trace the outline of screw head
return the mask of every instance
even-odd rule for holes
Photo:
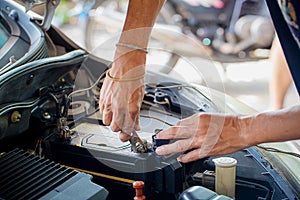
[[[14,111],[11,115],[11,121],[12,123],[16,123],[20,121],[21,119],[21,115],[18,111]]]
[[[43,118],[46,119],[50,119],[51,117],[51,116],[48,112],[44,112],[46,113],[43,113]]]

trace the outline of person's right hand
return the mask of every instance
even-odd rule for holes
[[[129,0],[126,18],[119,41],[115,55],[115,59],[110,73],[111,77],[129,79],[140,76],[145,74],[146,50],[151,32],[156,19],[165,0],[153,0],[149,1],[133,0]],[[99,105],[103,120],[105,124],[110,126],[113,131],[121,131],[120,138],[123,141],[128,140],[133,128],[139,130],[139,112],[144,94],[144,81],[142,78],[139,80],[122,82],[110,80],[105,78],[101,91]],[[133,48],[129,46],[119,45],[123,43],[124,44],[132,45],[140,48]]]
[[[112,131],[116,132],[120,131],[120,141],[126,141],[130,139],[130,135],[133,129],[140,130],[139,121],[139,113],[143,98],[144,94],[144,78],[139,78],[141,79],[131,81],[128,79],[134,79],[137,77],[142,77],[145,73],[145,68],[146,54],[141,51],[130,51],[129,53],[127,49],[127,53],[120,56],[115,60],[111,69],[109,73],[111,77],[120,79],[119,81],[106,77],[100,92],[100,98],[99,102],[100,112],[102,116],[103,123],[106,125],[110,125]],[[125,79],[129,81],[121,81]]]

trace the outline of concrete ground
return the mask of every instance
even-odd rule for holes
[[[202,59],[198,57],[190,57],[188,58],[184,58],[179,61],[174,70],[169,75],[180,76],[185,80],[193,82],[203,82],[212,87],[221,90],[230,95],[259,111],[270,110],[270,101],[268,88],[268,84],[272,71],[272,67],[268,60],[253,61],[249,62],[231,63],[224,65],[210,60]],[[66,34],[80,45],[84,47],[84,39],[82,31],[77,25],[65,25],[61,27]],[[297,104],[299,103],[299,98],[294,85],[291,85],[286,96],[285,107]],[[159,64],[161,59],[161,54],[156,53],[150,57],[149,62]],[[196,68],[197,73],[194,73]]]
[[[269,82],[272,72],[272,67],[267,59],[261,61],[238,63],[229,65],[226,74],[227,79],[225,82],[226,93],[232,96],[249,105],[259,111],[270,110]],[[284,104],[285,107],[295,105],[299,103],[299,98],[298,94],[294,85],[291,85],[286,96]]]

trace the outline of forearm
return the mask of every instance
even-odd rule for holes
[[[100,112],[102,115],[103,123],[110,126],[112,130],[116,132],[121,131],[120,136],[121,141],[125,141],[129,140],[129,135],[133,129],[139,129],[139,112],[144,93],[144,81],[146,57],[146,53],[145,49],[147,49],[149,37],[157,16],[165,0],[129,0],[127,14],[120,38],[115,53],[113,62],[110,71],[107,71],[107,75],[102,86],[99,103]]]
[[[255,145],[260,143],[271,142],[278,142],[291,140],[300,139],[300,105],[278,111],[261,113],[251,117],[245,117],[241,118],[241,128],[242,134],[246,135],[246,140],[244,140],[249,142],[249,146]]]
[[[146,49],[148,43],[149,37],[157,16],[158,16],[159,12],[165,1],[166,0],[130,0],[129,2],[126,19],[123,28],[121,37],[119,42],[124,42],[136,45]]]
[[[124,44],[133,45],[137,47],[146,49],[147,48],[150,35],[156,19],[165,0],[130,0],[129,2],[126,19],[123,27],[119,42]],[[145,73],[146,52],[132,48],[118,45],[115,54],[114,61],[111,72],[111,75],[115,77],[134,77],[139,76]]]

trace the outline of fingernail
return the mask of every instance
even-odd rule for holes
[[[135,125],[134,129],[138,131],[142,129],[141,128],[140,125]]]
[[[158,155],[162,155],[164,151],[162,147],[158,147],[155,151]]]
[[[182,162],[182,156],[179,156],[177,159],[177,161]]]
[[[160,139],[162,134],[161,133],[160,131],[159,133],[158,133],[155,135],[157,139]]]
[[[102,119],[102,123],[107,126],[111,125],[106,121],[107,120]]]

